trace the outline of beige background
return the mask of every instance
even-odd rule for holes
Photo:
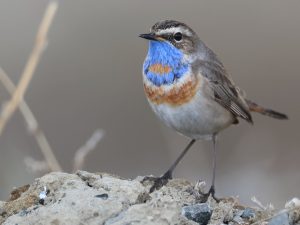
[[[272,202],[277,206],[282,206],[285,201],[295,196],[300,196],[299,149],[300,137],[299,133],[300,111],[299,103],[300,63],[300,1],[260,0],[246,1],[237,0],[215,1],[161,1],[157,0],[147,1],[134,0],[104,1],[65,0],[60,2],[58,13],[50,32],[48,48],[43,57],[27,93],[26,98],[55,151],[60,162],[66,171],[70,171],[74,152],[85,142],[95,129],[103,128],[107,135],[88,158],[84,169],[91,171],[105,171],[132,178],[138,175],[152,174],[157,175],[161,174],[177,156],[188,140],[165,127],[160,123],[151,111],[144,96],[142,85],[141,67],[147,50],[147,41],[138,38],[138,34],[146,32],[156,21],[168,18],[180,20],[189,24],[210,47],[218,54],[237,84],[247,91],[249,97],[262,104],[287,113],[292,118],[288,121],[278,121],[258,115],[254,115],[255,126],[251,126],[243,122],[238,126],[233,126],[220,135],[218,146],[219,150],[217,178],[217,196],[239,195],[242,202],[249,202],[250,197],[256,195],[263,203]],[[17,82],[32,48],[35,34],[47,3],[45,0],[0,0],[0,64],[10,75],[13,80]],[[43,159],[33,138],[27,133],[21,115],[17,112],[7,126],[5,132],[0,139],[0,199],[7,199],[9,190],[13,187],[32,182],[35,176],[27,171],[23,161],[25,156],[31,156],[37,159]],[[183,177],[192,181],[203,179],[210,181],[211,171],[211,143],[199,142],[179,166],[175,173],[175,177]],[[2,103],[9,98],[5,89],[0,85],[0,98]]]

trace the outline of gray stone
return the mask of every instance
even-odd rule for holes
[[[251,218],[255,218],[255,210],[251,208],[246,208],[241,215],[242,218],[251,219]]]
[[[289,222],[289,217],[287,213],[282,213],[274,217],[269,221],[268,225],[290,225]]]
[[[196,204],[182,207],[182,215],[183,215],[190,220],[192,220],[202,225],[204,225],[208,224],[210,218],[212,213],[212,211],[208,204],[206,203],[202,203],[200,204]]]
[[[241,218],[241,217],[237,215],[238,216],[234,216],[232,220],[234,221],[232,222],[239,224],[243,224],[244,222],[243,218]]]
[[[108,199],[108,194],[104,193],[105,194],[100,194],[95,196],[96,198],[100,198],[104,200]]]

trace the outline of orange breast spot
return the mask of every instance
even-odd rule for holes
[[[158,64],[154,64],[150,66],[149,67],[149,71],[159,75],[168,74],[170,71],[171,73],[171,67],[167,66],[167,65],[165,66],[161,64],[157,63]]]
[[[151,102],[158,105],[161,104],[166,104],[176,107],[174,106],[179,106],[192,100],[196,93],[198,89],[200,83],[198,79],[191,79],[180,85],[174,85],[174,87],[168,90],[167,90],[162,86],[158,87],[153,85],[147,86],[149,85],[144,84],[144,88],[146,95],[150,101]]]

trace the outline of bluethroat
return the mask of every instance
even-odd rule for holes
[[[169,127],[191,139],[186,147],[169,169],[160,177],[155,180],[151,188],[151,192],[167,183],[172,177],[174,169],[190,148],[196,141],[201,139],[212,140],[213,146],[213,168],[212,183],[208,193],[215,197],[216,152],[216,137],[219,132],[233,124],[239,124],[239,118],[243,119],[252,124],[253,123],[251,112],[257,112],[278,119],[287,119],[286,115],[261,106],[247,99],[244,92],[235,85],[232,79],[215,53],[202,42],[194,31],[184,23],[171,20],[167,20],[159,22],[152,26],[150,33],[142,34],[139,37],[149,40],[149,46],[148,53],[143,65],[143,77],[144,89],[149,103],[156,116]]]

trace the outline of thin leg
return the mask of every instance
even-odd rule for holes
[[[181,153],[179,156],[171,166],[166,172],[167,173],[164,173],[163,177],[167,178],[172,179],[173,172],[176,167],[181,160],[186,154],[191,147],[195,142],[196,140],[194,139],[193,138]]]
[[[172,179],[173,172],[176,167],[178,164],[188,151],[195,142],[197,140],[193,139],[192,139],[179,156],[167,171],[160,177],[145,177],[143,181],[143,182],[146,180],[153,180],[154,182],[154,183],[150,189],[150,193],[161,188],[163,186],[168,183],[168,180]]]
[[[218,201],[220,200],[215,197],[215,185],[216,169],[217,152],[216,145],[216,136],[218,135],[214,134],[213,134],[212,138],[213,146],[213,170],[212,181],[211,186],[208,193],[207,194],[208,196],[207,197],[211,194],[213,198],[217,201]]]
[[[212,138],[213,144],[213,172],[212,181],[212,185],[213,189],[215,188],[215,184],[216,170],[216,164],[217,156],[216,141],[216,135],[214,134]]]

